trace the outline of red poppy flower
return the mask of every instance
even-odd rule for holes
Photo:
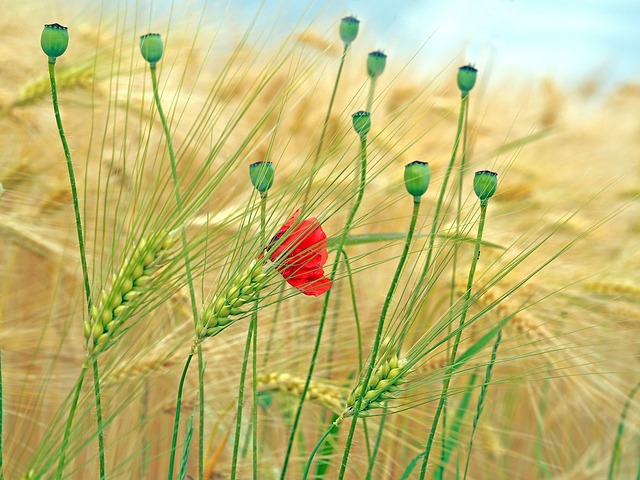
[[[327,237],[316,218],[305,219],[293,228],[291,228],[300,215],[299,209],[281,228],[277,234],[271,240],[269,248],[285,237],[278,246],[270,255],[270,260],[275,263],[276,269],[290,285],[296,288],[306,295],[318,296],[327,292],[332,284],[331,280],[325,277],[323,267],[328,258],[327,247]]]

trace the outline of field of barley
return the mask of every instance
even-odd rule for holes
[[[640,83],[624,82],[605,88],[597,75],[570,86],[551,77],[483,76],[483,65],[467,66],[464,56],[425,68],[408,51],[401,59],[377,50],[375,31],[337,4],[283,25],[258,20],[268,12],[248,9],[241,22],[229,9],[215,17],[206,2],[166,8],[147,4],[91,5],[37,2],[3,7],[0,40],[0,478],[217,479],[635,479],[640,478],[640,157]]]

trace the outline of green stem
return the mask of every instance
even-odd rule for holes
[[[237,410],[234,443],[231,469],[230,480],[234,480],[236,477],[237,463],[240,441],[244,392],[244,387],[249,354],[255,324],[252,320],[249,325],[245,347],[244,356],[241,371],[238,395],[238,406]]]
[[[205,364],[203,358],[202,345],[198,344],[197,350],[198,358],[198,370],[199,374],[198,379],[199,394],[198,416],[198,475],[198,480],[204,480],[204,408],[205,404],[204,395],[204,378]]]
[[[497,357],[497,353],[502,337],[502,329],[499,329],[496,340],[492,349],[490,360],[487,366],[484,380],[479,397],[475,416],[473,421],[472,430],[470,435],[469,446],[467,454],[463,479],[467,479],[468,470],[473,444],[474,437],[480,417],[482,413],[489,383],[491,381],[492,371]]]
[[[326,439],[331,434],[333,430],[337,425],[334,423],[332,423],[329,428],[321,438],[316,445],[311,453],[306,465],[303,475],[302,480],[306,480],[310,472],[314,457]]]
[[[76,383],[76,386],[64,432],[56,474],[56,479],[60,480],[64,471],[66,452],[68,447],[70,434],[74,416],[76,411],[81,389],[88,366],[88,360],[86,360],[82,367],[80,375]]]
[[[631,391],[627,399],[623,408],[619,424],[618,425],[616,438],[614,444],[607,478],[610,480],[614,479],[614,474],[616,470],[617,462],[621,453],[620,452],[620,447],[627,415],[635,395],[640,389],[640,383],[639,381]]]
[[[326,134],[331,113],[335,99],[344,64],[349,45],[345,43],[339,66],[327,112],[324,120],[320,138],[316,151],[306,191],[305,192],[303,203],[303,210],[307,204],[315,175],[319,158],[321,153]]]
[[[367,392],[369,381],[376,363],[379,348],[384,324],[393,296],[395,292],[408,255],[418,216],[420,204],[420,200],[417,196],[414,200],[412,216],[407,236],[401,257],[387,294],[381,313],[375,337],[365,375],[362,384],[361,392]],[[353,418],[351,424],[348,436],[346,441],[338,479],[341,480],[345,475],[350,450],[354,435],[358,417],[363,403],[364,394],[358,396],[357,400],[354,406]]]
[[[455,299],[457,266],[458,255],[461,218],[463,183],[467,152],[467,135],[468,119],[469,101],[467,94],[465,109],[463,113],[464,119],[463,118],[462,150],[458,180],[457,205],[455,223],[455,237],[452,264],[452,270],[450,294],[450,302],[449,306],[452,307]],[[447,420],[447,399],[445,399],[442,415],[442,432],[443,430],[440,468],[444,470],[444,463],[446,454],[447,428],[446,424]],[[451,328],[451,321],[447,326],[446,362],[449,363]]]
[[[252,450],[253,479],[256,480],[258,477],[258,399],[257,376],[257,348],[258,324],[259,291],[256,296],[254,311],[252,315],[252,321],[254,325],[253,339],[252,374]],[[267,191],[261,195],[260,210],[260,232],[262,245],[266,245],[266,213]]]
[[[79,204],[79,199],[77,191],[75,176],[69,148],[67,142],[61,119],[58,103],[57,90],[55,75],[55,59],[49,61],[49,75],[51,86],[53,108],[58,130],[65,156],[71,188],[72,198],[74,209],[75,219],[83,276],[84,286],[88,307],[88,311],[90,311],[90,302],[91,294],[87,264],[85,246]]]
[[[368,96],[366,112],[372,113],[372,107],[374,98],[374,94],[376,83],[376,77],[371,77],[370,86]]]
[[[376,440],[371,456],[369,460],[368,468],[366,476],[366,480],[370,480],[371,479],[377,456],[382,439],[385,424],[387,416],[387,409],[386,411],[387,402],[385,402],[384,409],[381,418],[378,431],[376,436]]]
[[[156,64],[151,62],[150,67],[155,104],[165,133],[170,160],[171,171],[174,188],[174,192],[178,213],[182,213],[183,207],[180,191],[179,179],[177,173],[177,166],[170,131],[162,105],[159,94],[156,69]],[[199,423],[198,446],[198,470],[199,480],[203,480],[204,462],[204,372],[204,368],[202,350],[202,346],[198,343],[197,350],[198,348],[199,404]],[[198,325],[198,312],[189,255],[187,249],[187,240],[185,227],[181,228],[181,235],[187,280],[190,296],[194,325]],[[176,412],[176,426],[179,426],[179,419],[180,413],[178,409]],[[172,449],[172,455],[175,456],[175,449]],[[173,435],[177,437],[177,430]]]
[[[468,96],[462,99],[460,107],[456,134],[452,153],[439,194],[437,201],[433,220],[431,230],[429,234],[429,244],[427,252],[427,257],[418,284],[422,284],[426,278],[431,264],[435,239],[439,223],[439,219],[450,175],[452,171],[460,141],[463,124],[464,114]],[[410,303],[408,310],[412,310],[418,298],[417,291]],[[400,342],[401,346],[407,333],[406,327],[402,332]]]
[[[195,351],[196,345],[193,344],[184,366],[180,381],[177,395],[176,408],[173,431],[168,476],[168,480],[172,480],[174,469],[178,435],[182,397],[184,384],[189,366],[192,358]]]
[[[100,384],[98,364],[98,360],[94,357],[92,361],[93,376],[95,400],[96,415],[98,430],[99,465],[100,479],[103,480],[106,478],[105,467],[104,435],[102,415]]]
[[[472,285],[479,257],[482,238],[486,217],[488,201],[485,200],[480,202],[480,217],[476,242],[466,287],[464,301],[458,328],[452,348],[447,375],[443,383],[443,387],[438,405],[436,409],[432,425],[426,446],[421,469],[420,480],[424,480],[429,457],[439,419],[448,391],[451,379],[463,328],[464,328],[466,317],[468,311]]]
[[[82,269],[85,294],[87,305],[87,312],[91,312],[91,291],[86,257],[86,253],[82,223],[79,205],[79,199],[74,170],[69,149],[60,114],[57,93],[57,85],[55,75],[55,58],[50,58],[48,64],[49,76],[51,87],[52,101],[55,118],[66,161],[71,190],[81,264]],[[104,440],[100,393],[97,358],[93,360],[94,380],[94,387],[98,436],[99,461],[100,469],[100,478],[105,479],[105,463]],[[84,371],[81,378],[84,379]],[[64,448],[62,454],[64,457]]]
[[[281,475],[281,480],[285,479],[287,469],[290,456],[301,414],[318,356],[324,326],[327,314],[331,291],[331,289],[326,292],[316,339],[305,383],[297,409],[288,443]],[[367,143],[366,136],[361,136],[360,141],[360,181],[359,188],[356,199],[350,211],[343,231],[338,243],[337,248],[336,258],[329,277],[333,283],[340,263],[340,257],[353,221],[363,198],[366,181],[367,151]]]

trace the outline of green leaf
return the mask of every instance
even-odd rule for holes
[[[410,476],[417,464],[425,455],[425,453],[423,452],[416,456],[407,466],[407,467],[402,475],[399,480],[405,480],[409,479]]]
[[[345,246],[358,245],[374,243],[400,241],[406,239],[406,233],[373,233],[369,234],[353,235],[347,237],[345,241]],[[440,238],[444,238],[452,240],[457,240],[466,243],[475,243],[476,239],[471,237],[441,234],[435,235]],[[480,245],[490,248],[495,248],[505,250],[505,247],[491,242],[482,241]],[[339,239],[334,238],[328,240],[328,250],[336,250]],[[426,234],[418,234],[413,236],[416,238],[425,238],[429,236]]]
[[[179,480],[185,480],[187,472],[187,467],[190,449],[190,445],[193,434],[193,421],[195,410],[194,408],[194,414],[193,412],[188,421],[187,430],[184,443],[183,452],[180,465],[179,476]]]
[[[491,343],[494,338],[498,333],[511,318],[511,316],[501,320],[498,324],[482,337],[460,356],[452,366],[452,371],[455,371],[481,351],[489,344]]]

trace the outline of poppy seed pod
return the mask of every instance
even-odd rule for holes
[[[360,21],[356,18],[352,16],[348,16],[341,19],[340,26],[340,36],[345,45],[349,45],[351,43],[356,39],[359,29],[359,25]]]
[[[475,172],[474,183],[474,191],[482,203],[486,204],[496,191],[497,187],[497,173],[487,170]]]
[[[471,65],[467,65],[459,68],[458,72],[457,79],[458,86],[462,93],[463,97],[467,96],[470,91],[474,86],[476,82],[477,76],[477,69]]]
[[[365,111],[358,111],[352,115],[352,119],[353,127],[360,137],[363,138],[367,135],[371,128],[371,124],[370,113]]]
[[[262,194],[265,194],[270,189],[274,182],[274,177],[275,173],[273,163],[264,161],[254,163],[249,166],[249,173],[251,181],[256,190]]]
[[[153,66],[161,59],[163,52],[163,43],[160,34],[154,33],[151,33],[140,36],[140,48],[143,58]]]
[[[41,39],[41,46],[44,52],[49,58],[49,62],[55,63],[57,57],[61,56],[67,49],[69,41],[69,37],[68,28],[57,23],[46,24],[42,32]]]
[[[427,191],[430,181],[431,173],[429,164],[425,162],[415,161],[414,162],[407,164],[404,171],[404,178],[405,186],[409,194],[413,196],[415,202],[419,202],[421,197]]]
[[[381,51],[378,51],[369,52],[367,60],[367,69],[369,76],[375,79],[380,76],[383,72],[385,68],[386,64],[387,55]]]

